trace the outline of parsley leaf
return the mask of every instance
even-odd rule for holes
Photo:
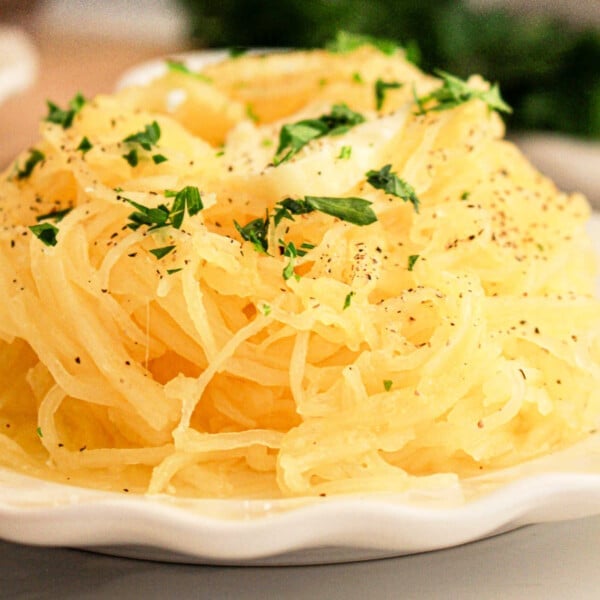
[[[247,117],[255,123],[259,122],[259,117],[254,110],[253,106],[251,103],[247,103],[246,106],[246,113]]]
[[[47,246],[55,246],[57,243],[57,236],[59,229],[55,226],[50,223],[45,222],[35,225],[29,227],[29,228],[35,236]]]
[[[350,158],[352,153],[352,146],[346,145],[345,145],[341,147],[339,156],[337,157],[340,159],[346,160]]]
[[[212,83],[212,79],[209,77],[201,73],[193,71],[186,65],[182,62],[177,60],[172,59],[168,59],[166,62],[167,67],[169,72],[179,73],[185,75],[190,76],[204,82],[208,83]]]
[[[234,220],[234,225],[236,229],[240,234],[243,240],[251,242],[257,252],[267,254],[268,246],[268,241],[269,215],[267,210],[265,219],[258,218],[251,221],[244,226],[240,226],[238,222]]]
[[[68,208],[60,210],[55,210],[50,212],[36,217],[36,221],[39,222],[46,220],[53,220],[58,223],[70,212],[71,212],[72,208]]]
[[[402,83],[395,81],[391,81],[387,82],[379,78],[375,82],[374,90],[376,103],[376,109],[379,110],[382,108],[385,98],[386,91],[389,89],[397,89],[402,87],[404,85]]]
[[[77,146],[76,150],[78,150],[82,152],[82,154],[86,154],[93,146],[92,144],[87,137],[88,136],[84,136],[81,140],[79,145]]]
[[[133,149],[130,152],[122,156],[128,163],[131,167],[136,167],[139,161],[137,150]]]
[[[45,159],[45,154],[34,148],[30,150],[29,155],[22,168],[17,170],[16,177],[19,180],[21,180],[29,177],[33,171],[36,165],[41,162]]]
[[[126,198],[123,199],[136,208],[137,210],[128,217],[130,222],[127,226],[132,230],[136,230],[143,225],[149,227],[150,231],[169,226],[179,229],[182,225],[186,210],[189,216],[193,216],[203,209],[203,205],[198,187],[186,186],[182,190],[175,192],[165,192],[165,197],[174,197],[172,208],[164,204],[160,204],[155,208],[151,208]]]
[[[160,164],[160,163],[168,161],[168,158],[165,156],[161,154],[154,154],[153,156],[152,154],[152,159],[155,164]]]
[[[408,258],[408,271],[413,271],[414,266],[417,261],[420,257],[419,255],[410,255]]]
[[[71,127],[74,117],[82,108],[86,102],[86,100],[81,93],[77,93],[69,102],[67,110],[60,109],[55,103],[47,100],[48,114],[45,118],[45,121],[61,125],[63,129],[67,129]]]
[[[314,211],[318,211],[351,223],[359,226],[368,225],[376,221],[377,217],[370,207],[371,202],[362,198],[352,197],[323,197],[305,196],[304,199],[294,199],[288,198],[278,203],[276,207],[279,207],[274,214],[274,219],[276,226],[283,218],[294,220],[292,215],[306,214]]]
[[[154,144],[155,146],[160,138],[161,132],[159,125],[156,120],[145,126],[144,130],[128,136],[123,141],[127,143],[137,143],[145,150],[149,151]]]
[[[344,221],[360,226],[365,226],[377,221],[377,217],[370,207],[371,202],[362,198],[352,197],[336,198],[338,197],[320,197],[306,196],[305,200],[313,209],[338,218]]]
[[[175,249],[175,245],[170,245],[168,246],[152,249],[150,251],[156,258],[160,260],[161,259]]]
[[[339,31],[334,40],[326,44],[326,48],[329,52],[338,53],[349,53],[365,45],[370,45],[374,47],[384,54],[389,55],[395,54],[399,47],[396,42],[392,40],[365,35],[356,34],[345,31]]]
[[[356,292],[352,291],[346,295],[343,306],[343,310],[345,310],[349,308],[351,304],[352,298],[355,294],[355,293]]]
[[[383,383],[385,391],[390,391],[391,388],[393,384],[392,380],[383,380]]]
[[[286,281],[293,276],[298,280],[299,276],[294,273],[295,260],[298,256],[302,256],[304,254],[300,254],[298,250],[295,246],[293,242],[287,243],[280,239],[279,242],[282,246],[283,250],[283,255],[289,258],[289,260],[287,264],[284,268],[282,272],[283,277]]]
[[[283,126],[280,132],[279,145],[272,163],[276,166],[288,160],[297,153],[312,140],[328,135],[339,135],[345,133],[353,127],[365,121],[365,119],[361,114],[351,110],[346,104],[337,104],[332,107],[331,112],[316,119],[308,119]]]
[[[368,183],[376,189],[381,189],[390,194],[409,202],[413,205],[415,212],[419,213],[419,206],[420,202],[413,187],[404,180],[398,177],[395,173],[391,171],[391,163],[378,170],[369,170],[366,174]]]
[[[415,98],[418,108],[417,115],[422,115],[432,111],[440,111],[452,109],[473,99],[479,99],[486,103],[489,109],[507,113],[511,113],[512,109],[501,97],[498,84],[494,84],[489,90],[480,90],[470,87],[467,82],[446,72],[438,70],[436,74],[442,78],[442,85],[430,93],[424,96]]]

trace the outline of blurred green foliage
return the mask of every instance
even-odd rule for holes
[[[577,31],[558,21],[545,17],[517,17],[498,9],[477,13],[460,0],[372,0],[368,2],[361,0],[180,0],[189,12],[196,44],[204,46],[291,47],[321,47],[341,30],[394,39],[402,45],[418,43],[422,68],[427,71],[439,68],[462,77],[476,72],[491,81],[500,83],[503,95],[515,110],[507,120],[512,128],[554,130],[600,140],[600,32],[596,30]]]

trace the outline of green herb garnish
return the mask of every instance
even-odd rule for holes
[[[259,118],[258,116],[254,111],[254,109],[251,103],[247,103],[246,106],[246,114],[250,120],[251,120],[255,123],[259,122]]]
[[[170,245],[168,246],[152,249],[150,251],[156,258],[160,260],[161,259],[175,249],[175,245]]]
[[[136,167],[139,161],[138,153],[137,150],[133,149],[130,152],[122,156],[128,163],[131,167]]]
[[[65,209],[59,210],[55,210],[50,212],[36,217],[36,221],[39,222],[47,220],[52,220],[57,223],[61,221],[69,212],[73,209],[69,207]]]
[[[337,158],[342,159],[346,160],[350,158],[352,153],[352,147],[347,145],[341,147],[339,156]]]
[[[204,82],[208,83],[212,83],[212,79],[209,77],[201,73],[193,71],[186,65],[183,62],[171,59],[168,59],[166,62],[167,67],[170,72],[178,73],[190,76]]]
[[[346,295],[343,306],[343,310],[345,310],[349,308],[351,304],[352,298],[355,294],[355,293],[356,292],[352,291]]]
[[[45,118],[45,121],[61,125],[65,129],[70,128],[73,122],[74,117],[82,108],[86,102],[86,100],[81,93],[77,93],[69,102],[68,106],[69,108],[65,110],[61,109],[54,103],[47,100],[48,114]]]
[[[187,186],[179,191],[169,191],[165,192],[165,196],[174,198],[171,208],[164,204],[160,204],[155,208],[151,208],[138,203],[124,197],[127,202],[136,208],[136,212],[130,214],[128,218],[130,222],[127,226],[132,230],[136,230],[143,225],[148,227],[150,231],[169,226],[179,229],[183,222],[186,211],[189,216],[193,216],[202,210],[203,206],[200,194],[197,187]]]
[[[36,430],[37,435],[41,438],[43,438],[43,433],[41,427],[38,426]]]
[[[315,211],[321,212],[359,226],[369,225],[377,220],[377,216],[370,207],[371,202],[362,198],[352,197],[323,197],[305,196],[304,199],[294,199],[288,198],[278,203],[274,218],[276,225],[284,218],[293,220],[293,215],[305,214]]]
[[[156,145],[161,135],[160,127],[156,120],[145,126],[144,130],[138,132],[130,135],[123,139],[123,142],[130,144],[139,144],[144,150],[149,151]],[[128,163],[132,167],[136,167],[139,162],[139,155],[137,149],[133,148],[126,154],[122,156]],[[155,154],[152,158],[156,165],[168,159],[160,154]]]
[[[152,146],[157,144],[158,140],[160,139],[161,133],[160,127],[156,120],[145,126],[144,130],[128,136],[122,142],[131,143],[137,143],[144,149],[148,151],[151,150]]]
[[[253,244],[256,251],[262,253],[267,254],[268,246],[268,239],[267,239],[269,224],[269,215],[267,209],[265,219],[258,218],[251,221],[244,226],[239,225],[238,221],[234,221],[234,225],[236,229],[240,234],[243,240],[249,241]]]
[[[154,154],[153,156],[152,154],[152,159],[155,164],[159,164],[168,161],[168,158],[165,156],[161,154]]]
[[[34,148],[30,150],[29,155],[22,169],[18,169],[16,173],[16,178],[20,180],[28,178],[31,174],[36,165],[41,162],[45,159],[45,154]]]
[[[297,153],[312,140],[328,135],[341,135],[353,127],[365,121],[364,117],[359,113],[353,111],[345,104],[337,104],[332,107],[331,113],[322,116],[317,119],[308,119],[283,126],[280,133],[279,145],[272,163],[276,166],[288,160]]]
[[[179,268],[167,269],[167,271],[166,271],[168,275],[172,275],[183,270],[183,268],[181,267]]]
[[[298,256],[302,256],[306,253],[298,249],[297,249],[293,242],[289,242],[287,243],[280,239],[279,242],[282,248],[282,254],[290,259],[287,264],[284,268],[282,272],[283,277],[286,281],[293,276],[298,280],[299,276],[294,273],[295,260]]]
[[[37,225],[30,226],[29,228],[35,236],[47,246],[55,246],[57,243],[57,236],[59,229],[51,223],[44,222]]]
[[[420,255],[410,255],[408,258],[408,271],[413,271],[414,266],[417,261],[420,257]]]
[[[422,115],[432,111],[440,111],[452,109],[473,99],[479,99],[486,103],[489,109],[507,113],[511,113],[512,109],[501,97],[498,84],[494,84],[487,90],[480,90],[470,87],[466,81],[438,69],[435,73],[442,78],[442,84],[439,88],[424,96],[415,98],[418,108],[417,115]]]
[[[387,82],[379,78],[378,78],[374,86],[374,90],[376,103],[376,109],[379,110],[382,108],[385,98],[386,91],[389,89],[397,89],[402,87],[404,85],[402,83],[395,81],[391,81]]]
[[[384,380],[383,383],[385,391],[390,391],[391,388],[393,384],[392,380]]]
[[[81,140],[79,144],[76,149],[77,150],[82,152],[82,154],[86,154],[93,146],[92,144],[87,137],[88,136],[84,136]]]
[[[366,173],[367,181],[371,186],[377,189],[381,189],[390,194],[400,198],[406,202],[410,202],[413,206],[416,213],[419,211],[420,202],[413,187],[404,180],[398,177],[395,173],[391,171],[391,163],[377,170],[371,170]]]

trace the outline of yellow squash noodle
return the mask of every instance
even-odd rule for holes
[[[595,261],[585,226],[591,210],[581,194],[564,195],[503,138],[503,120],[477,95],[446,110],[419,110],[419,103],[443,84],[409,64],[400,51],[391,57],[365,46],[347,54],[318,51],[240,57],[206,67],[201,75],[173,67],[149,84],[90,99],[41,123],[41,141],[15,159],[0,181],[0,461],[4,466],[40,477],[96,488],[200,497],[275,497],[437,488],[566,447],[594,431],[600,416],[600,303],[593,297]],[[288,160],[276,161],[283,126],[317,121],[341,104],[362,116],[359,123],[306,140]],[[274,218],[283,200],[363,198],[377,219],[360,225],[320,209]],[[368,173],[388,166],[393,181],[412,186],[418,206],[396,189],[370,184]],[[473,76],[467,85],[484,93],[489,84]],[[197,189],[203,208],[190,209]]]

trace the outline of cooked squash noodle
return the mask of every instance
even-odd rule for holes
[[[425,97],[442,84],[407,62],[401,51],[389,57],[368,46],[343,55],[320,51],[241,57],[206,67],[207,79],[170,71],[147,84],[88,100],[67,127],[43,121],[37,155],[25,150],[0,180],[0,463],[9,468],[63,482],[118,491],[198,497],[253,498],[452,489],[472,476],[491,472],[563,449],[593,433],[600,420],[600,304],[594,296],[595,258],[585,226],[591,210],[581,194],[563,194],[503,138],[503,121],[481,99],[471,99],[445,110],[418,111],[414,96]],[[329,132],[335,111],[358,113],[355,123]],[[373,87],[378,79],[403,85],[389,90],[378,109]],[[276,165],[288,135],[292,156]],[[483,91],[489,84],[473,76],[467,85]],[[352,209],[366,222],[353,222]]]

